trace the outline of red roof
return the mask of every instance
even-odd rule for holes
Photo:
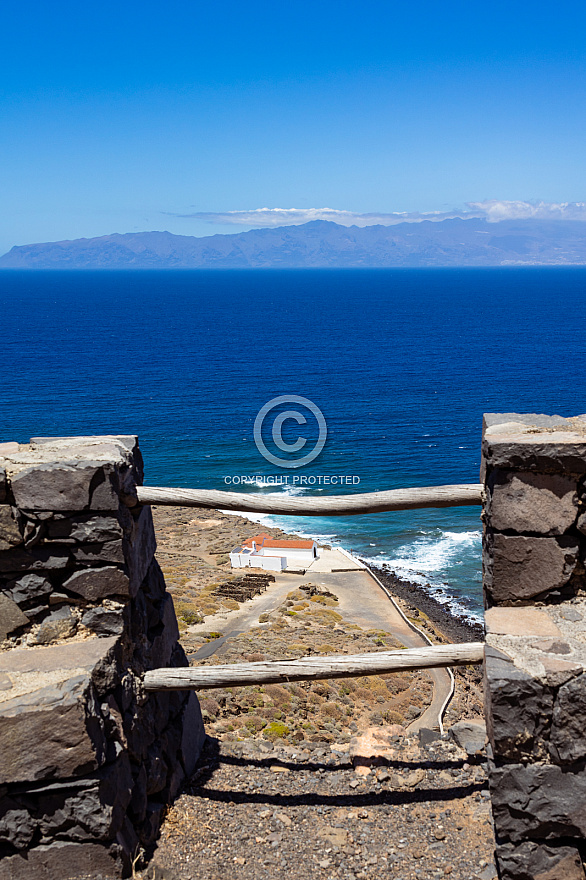
[[[263,548],[274,548],[281,547],[293,549],[309,549],[313,548],[314,542],[309,540],[296,540],[274,539],[269,539],[264,541]]]
[[[243,542],[243,546],[251,547],[254,541],[257,545],[262,545],[262,543],[267,539],[269,539],[269,535],[265,533],[260,534],[247,539]]]
[[[315,542],[310,540],[298,540],[278,539],[272,538],[265,532],[244,541],[243,546],[248,547],[252,547],[252,543],[255,542],[258,548],[267,548],[303,549],[309,549],[313,548]]]

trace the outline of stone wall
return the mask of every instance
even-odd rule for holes
[[[193,693],[146,694],[141,687],[141,673],[150,668],[188,665],[180,644],[173,605],[155,556],[155,539],[150,508],[136,506],[135,488],[142,483],[142,460],[136,437],[36,438],[26,445],[0,444],[0,880],[129,875],[133,861],[153,845],[166,807],[196,763],[203,740],[203,728],[197,699]]]
[[[586,834],[586,529],[586,416],[570,419],[537,415],[485,415],[482,475],[487,493],[484,514],[484,585],[487,631],[485,673],[486,718],[490,744],[489,777],[497,845],[497,864],[501,880],[585,880]]]

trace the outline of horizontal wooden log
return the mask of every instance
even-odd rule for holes
[[[483,488],[480,483],[442,486],[409,488],[350,495],[335,495],[324,497],[291,498],[287,496],[280,497],[258,493],[240,493],[211,490],[148,487],[142,486],[136,490],[139,503],[170,506],[187,506],[260,513],[275,513],[294,516],[339,516],[411,509],[482,505]]]
[[[288,661],[273,661],[196,667],[164,668],[147,671],[144,675],[144,686],[146,690],[181,690],[190,689],[201,690],[215,688],[289,682],[302,680],[329,679],[381,674],[392,672],[482,663],[484,655],[484,643],[466,643],[434,646],[430,647],[351,655],[312,656]]]

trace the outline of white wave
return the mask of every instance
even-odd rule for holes
[[[247,511],[235,510],[221,510],[222,513],[240,516],[256,523],[261,523],[267,526],[276,527],[286,529],[277,519],[274,514],[259,513]],[[278,498],[283,496],[292,497],[301,495],[307,491],[305,487],[289,486],[284,486],[278,491],[266,492],[254,491],[249,494],[256,496],[260,495],[264,498]]]
[[[270,515],[237,510],[228,510],[220,509],[220,512],[229,515],[239,516],[256,523],[262,523],[268,525],[271,523],[267,522],[269,516]]]
[[[465,555],[469,557],[469,550],[476,547],[480,553],[481,531],[468,531],[464,532],[443,532],[439,535],[422,535],[409,544],[404,545],[398,549],[396,554],[378,562],[384,561],[399,574],[400,571],[407,573],[411,576],[418,575],[425,577],[444,571],[458,563],[458,556],[462,556],[462,551],[468,550]]]
[[[307,488],[298,486],[290,486],[286,485],[279,491],[274,491],[267,493],[262,493],[267,497],[273,497],[277,498],[283,495],[291,497],[302,495],[307,492]]]
[[[480,563],[481,545],[481,531],[474,530],[462,532],[442,531],[420,535],[411,542],[398,548],[396,554],[390,555],[382,553],[366,559],[368,563],[378,566],[385,565],[400,578],[423,587],[440,603],[447,606],[452,614],[461,615],[477,622],[482,622],[482,615],[469,607],[455,596],[449,585],[450,577],[455,566],[470,562],[476,555]]]
[[[484,619],[482,614],[473,610],[469,607],[442,588],[427,584],[427,590],[436,601],[441,604],[447,606],[453,616],[461,616],[470,619],[476,623],[483,623]]]

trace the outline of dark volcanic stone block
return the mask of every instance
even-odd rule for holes
[[[512,764],[491,768],[489,775],[495,828],[500,836],[513,842],[519,842],[528,837],[549,840],[560,838],[584,838],[586,834],[586,773],[584,769],[575,772],[567,771],[556,765],[542,763],[530,765]]]
[[[7,635],[19,628],[29,623],[29,618],[23,613],[19,607],[13,600],[0,593],[0,640],[5,639]]]
[[[150,663],[151,661],[151,668],[167,667],[179,637],[179,631],[172,598],[170,594],[166,594],[161,602],[160,615],[160,622],[156,628],[156,633],[152,641]]]
[[[116,761],[103,767],[94,778],[75,780],[44,785],[39,788],[32,787],[29,791],[20,790],[0,801],[0,843],[10,843],[20,849],[28,847],[34,835],[39,834],[45,839],[60,836],[79,842],[93,839],[102,842],[112,842],[123,824],[126,811],[129,805],[133,783],[129,760],[126,754],[122,754]],[[34,804],[34,810],[28,812]]]
[[[104,566],[99,568],[90,568],[79,571],[72,575],[63,585],[65,589],[82,596],[89,601],[96,601],[103,598],[114,596],[129,596],[129,580],[122,570],[113,566]]]
[[[124,628],[124,621],[123,610],[115,610],[103,608],[90,609],[90,610],[84,614],[81,621],[83,625],[89,628],[97,635],[111,636],[121,634]]]
[[[50,844],[34,847],[24,854],[11,856],[0,860],[0,880],[54,880],[78,880],[82,877],[86,880],[98,880],[121,876],[121,865],[110,853],[108,847],[93,843],[73,843],[65,841],[54,841]]]
[[[82,543],[101,543],[121,539],[123,534],[122,528],[116,517],[93,514],[87,514],[79,516],[50,521],[48,525],[48,534],[50,539],[70,538]]]
[[[552,690],[518,668],[507,655],[488,645],[485,649],[485,690],[487,729],[495,758],[516,761],[529,756],[543,758],[547,756],[548,746],[545,734],[549,726],[553,705],[553,695]]]
[[[13,548],[0,553],[0,572],[9,573],[55,571],[68,567],[71,563],[70,547],[50,545],[37,545],[27,550],[20,547]]]
[[[578,510],[577,484],[575,479],[559,474],[548,474],[496,471],[491,474],[487,504],[485,509],[488,525],[497,532],[512,531],[516,533],[530,533],[555,536],[564,534],[576,521]]]
[[[566,762],[570,763],[586,759],[586,673],[571,680],[560,687],[555,701],[550,738],[551,742],[550,747],[553,759],[557,762]]]
[[[586,417],[567,418],[532,414],[485,414],[484,419],[485,428],[482,445],[483,467],[522,470],[534,470],[546,473],[561,473],[579,475],[586,473]]]
[[[507,844],[497,846],[496,853],[500,880],[585,880],[586,876],[583,869],[579,852],[577,848],[565,845],[557,846],[549,846],[543,843],[532,841],[526,841],[519,845]]]
[[[6,472],[4,468],[0,466],[0,503],[4,503],[7,498],[7,491]]]
[[[41,575],[31,574],[26,574],[13,581],[9,581],[6,592],[18,604],[36,600],[46,599],[53,590],[52,586],[49,580]]]
[[[205,737],[205,733],[199,701],[194,692],[190,692],[184,705],[182,717],[182,735],[180,751],[181,759],[186,775],[191,776],[194,771],[202,749]]]
[[[65,605],[51,612],[42,622],[39,629],[34,638],[29,637],[29,644],[38,645],[48,645],[62,638],[68,638],[74,635],[77,629],[77,619],[72,615],[70,606]]]
[[[18,525],[15,519],[13,510],[10,505],[0,504],[0,552],[23,543],[23,537],[20,532]]]
[[[166,587],[163,574],[157,560],[153,559],[146,576],[141,586],[141,591],[151,602],[158,602],[166,593]]]
[[[450,737],[456,742],[459,747],[463,749],[470,755],[474,755],[485,747],[487,735],[487,730],[484,722],[471,720],[463,720],[453,724],[449,730]]]
[[[136,520],[128,512],[123,520],[125,527],[125,537],[123,542],[124,554],[128,568],[131,585],[131,595],[136,595],[151,565],[156,549],[156,542],[151,507],[142,507]]]
[[[82,563],[97,564],[110,562],[123,564],[125,560],[122,543],[121,539],[116,540],[103,543],[93,543],[74,545],[72,549],[72,555],[76,561]]]
[[[90,500],[90,486],[100,470],[97,466],[78,466],[62,462],[38,464],[24,469],[12,476],[11,485],[16,505],[23,510],[74,511],[88,508]]]
[[[64,682],[46,686],[30,693],[15,697],[0,704],[0,752],[2,759],[0,766],[0,783],[32,781],[44,778],[62,778],[83,774],[97,767],[96,749],[104,744],[94,741],[95,729],[91,729],[86,718],[89,702],[87,694],[88,680],[87,675],[77,675]]]
[[[104,465],[96,476],[92,483],[90,497],[90,502],[89,506],[91,510],[102,511],[117,511],[119,506],[119,495],[120,483],[124,480],[123,473],[128,468],[116,468],[112,465]]]
[[[36,828],[36,822],[25,807],[17,801],[9,797],[5,797],[0,800],[0,844],[8,845],[20,850],[24,850],[31,844]]]
[[[576,566],[578,559],[578,543],[572,537],[536,537],[510,536],[497,533],[486,536],[485,547],[485,583],[493,601],[497,604],[506,604],[510,601],[522,601],[563,588],[569,580]]]

